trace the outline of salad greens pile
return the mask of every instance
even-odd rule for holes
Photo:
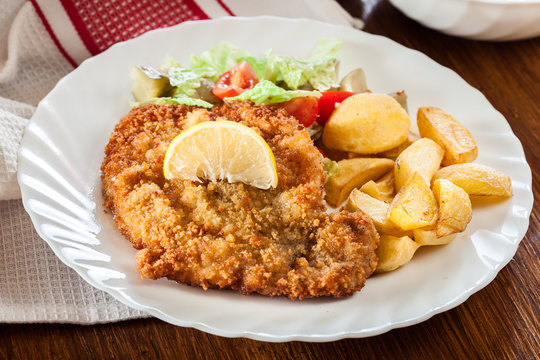
[[[219,75],[235,66],[238,62],[245,61],[253,68],[259,80],[269,80],[275,84],[284,82],[289,89],[296,90],[308,83],[316,90],[323,91],[335,87],[338,81],[336,69],[337,57],[342,41],[338,39],[321,39],[315,47],[310,58],[305,60],[301,60],[290,57],[277,55],[271,50],[266,51],[266,57],[260,58],[254,57],[247,52],[226,42],[221,43],[209,50],[204,52],[199,56],[192,56],[189,68],[202,77],[209,76],[215,81]]]
[[[275,54],[272,50],[267,50],[264,57],[256,57],[245,51],[227,42],[222,42],[197,56],[192,55],[188,66],[184,66],[168,56],[162,68],[162,74],[168,78],[170,85],[175,89],[172,93],[145,99],[137,99],[136,105],[143,103],[157,103],[161,102],[212,107],[213,103],[198,96],[198,90],[204,81],[216,82],[221,75],[243,61],[249,64],[257,76],[259,81],[253,88],[244,92],[237,96],[226,98],[226,100],[233,100],[251,101],[257,104],[273,104],[287,101],[296,97],[311,96],[320,97],[319,91],[324,91],[338,86],[337,67],[338,61],[337,57],[342,41],[338,39],[329,38],[320,40],[314,48],[310,57],[304,60]]]

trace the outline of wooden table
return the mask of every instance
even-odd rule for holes
[[[348,339],[327,343],[268,343],[239,338],[235,339],[223,338],[192,329],[173,326],[156,319],[135,320],[103,325],[89,326],[46,324],[0,325],[0,359],[27,358],[170,358],[277,359],[343,358],[350,359],[428,359],[531,359],[540,357],[540,313],[539,309],[540,267],[540,212],[536,206],[531,216],[529,229],[514,258],[487,287],[470,297],[464,304],[415,326],[399,329],[372,338]],[[505,43],[492,43],[472,41],[447,36],[420,26],[400,13],[386,1],[369,0],[363,1],[341,0],[342,5],[353,15],[366,21],[365,31],[386,36],[406,46],[423,52],[439,63],[454,70],[473,86],[481,90],[492,104],[506,117],[525,149],[526,156],[533,172],[533,190],[536,201],[540,193],[540,162],[536,151],[540,151],[540,39]]]

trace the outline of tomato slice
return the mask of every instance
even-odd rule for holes
[[[217,81],[212,91],[214,95],[222,99],[228,97],[234,97],[249,89],[253,88],[259,81],[255,72],[252,68],[246,61],[242,61],[230,70],[222,74]]]
[[[295,117],[300,123],[306,127],[310,126],[317,118],[317,115],[319,111],[319,101],[316,97],[312,96],[305,97],[294,98],[290,100],[277,105],[284,109],[291,115]]]
[[[340,103],[347,98],[351,96],[356,94],[355,92],[341,91],[327,91],[322,93],[321,97],[319,99],[319,110],[318,114],[319,116],[318,120],[319,124],[324,125],[331,115],[334,110],[337,103]]]

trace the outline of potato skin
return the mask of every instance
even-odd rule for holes
[[[345,159],[338,162],[338,174],[328,179],[325,184],[326,196],[326,200],[330,206],[336,207],[346,200],[349,195],[354,188],[362,186],[367,182],[378,178],[393,168],[394,163],[391,159],[375,158],[355,158],[351,159]]]
[[[409,133],[410,119],[407,113],[396,100],[386,94],[362,93],[350,97],[343,101],[334,111],[327,122],[324,129],[322,139],[325,146],[331,149],[354,152],[360,154],[376,154],[393,148],[406,141]]]
[[[438,211],[438,205],[435,197],[429,186],[417,171],[402,188],[395,197],[388,210],[388,219],[405,231],[434,225],[437,219]]]
[[[412,177],[415,172],[420,174],[427,184],[430,184],[433,176],[439,169],[444,153],[443,148],[433,141],[427,138],[421,138],[413,143],[399,154],[396,160],[394,167],[395,185],[396,191],[399,191],[404,184]]]
[[[412,236],[412,232],[403,230],[393,223],[387,218],[389,206],[388,204],[373,197],[355,188],[351,193],[345,205],[345,209],[352,212],[359,210],[369,217],[372,221],[379,234],[384,235],[390,235],[398,237],[407,236]]]
[[[510,197],[513,195],[511,179],[505,174],[495,169],[488,166],[472,163],[456,164],[441,168],[433,177],[433,181],[440,179],[445,179],[450,181],[464,190],[471,196],[493,197]]]
[[[409,132],[408,138],[402,143],[396,147],[378,154],[376,155],[388,158],[396,159],[404,150],[416,141],[420,139],[420,136],[412,132]]]
[[[434,181],[433,189],[432,189],[439,206],[438,219],[435,226],[436,234],[439,237],[461,232],[465,230],[472,217],[472,206],[468,194],[461,188],[450,181],[445,179],[438,179]]]
[[[458,233],[453,233],[449,235],[443,236],[438,236],[434,229],[414,229],[413,232],[414,241],[423,246],[424,245],[432,246],[433,245],[444,245],[448,244],[453,241],[456,237]]]
[[[417,124],[420,132],[420,136],[429,138],[436,142],[446,151],[442,161],[442,165],[446,166],[454,164],[471,162],[475,160],[478,154],[478,148],[475,140],[466,127],[450,115],[441,109],[434,107],[420,107],[417,113]]]
[[[399,237],[388,235],[381,235],[379,245],[376,252],[379,259],[375,272],[380,273],[392,271],[404,265],[409,262],[420,245],[407,236]]]
[[[371,180],[366,183],[360,187],[360,190],[366,194],[371,196],[374,198],[384,202],[389,203],[393,200],[394,194],[394,188],[393,181],[390,185],[385,182],[376,182]]]

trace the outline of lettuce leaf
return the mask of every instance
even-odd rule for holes
[[[250,56],[248,52],[226,42],[221,42],[221,43],[202,53],[198,56],[192,55],[191,58],[189,67],[198,73],[205,73],[215,81],[224,72],[229,70],[237,64],[243,58]]]
[[[170,68],[168,73],[169,81],[171,85],[176,87],[176,94],[194,95],[196,93],[196,89],[200,86],[202,75],[188,68],[176,67]]]
[[[240,57],[239,61],[246,61],[252,68],[256,74],[259,79],[266,79],[267,68],[268,62],[268,58],[259,58],[252,56],[246,56],[241,58]]]
[[[315,90],[324,91],[338,86],[337,69],[337,57],[342,41],[338,39],[329,38],[320,40],[315,47],[310,58],[306,60],[300,60],[290,57],[276,55],[271,51],[267,52],[268,62],[265,71],[265,79],[275,82],[283,81],[289,88],[295,90],[309,83]]]
[[[209,108],[213,107],[214,105],[210,103],[200,99],[194,98],[187,96],[178,96],[174,97],[159,97],[151,99],[147,101],[141,102],[132,102],[131,105],[133,107],[148,104],[181,104],[189,106],[198,106],[202,107]]]
[[[257,104],[272,104],[284,102],[292,99],[298,97],[312,96],[319,97],[322,95],[316,91],[292,90],[286,90],[276,85],[268,80],[263,80],[257,84],[251,89],[247,90],[235,97],[226,98],[227,101],[251,101]]]
[[[183,104],[189,106],[198,106],[202,107],[209,108],[213,107],[214,105],[201,99],[193,98],[186,96],[178,96],[174,97],[169,97],[161,98],[161,99],[164,103],[173,104]]]
[[[316,45],[312,52],[311,61],[315,61],[333,59],[337,59],[338,54],[342,44],[342,40],[334,38],[326,38],[320,40]]]
[[[331,178],[337,175],[338,171],[339,164],[335,161],[333,161],[328,158],[323,156],[322,158],[323,168],[327,175],[326,180],[327,181]]]
[[[314,142],[315,141],[318,140],[322,135],[322,134],[324,127],[321,125],[316,121],[314,122],[306,128],[306,130],[310,135],[310,136]]]
[[[241,61],[246,61],[253,69],[260,80],[267,80],[277,83],[283,81],[289,89],[296,90],[308,83],[317,90],[323,91],[338,86],[337,71],[337,56],[342,43],[340,39],[329,38],[320,40],[313,50],[310,58],[306,60],[299,60],[291,57],[276,55],[270,50],[266,52],[265,57],[258,58],[239,48],[226,42],[222,42],[198,56],[192,56],[189,67],[195,72],[208,77],[215,81],[224,72],[229,70]]]

